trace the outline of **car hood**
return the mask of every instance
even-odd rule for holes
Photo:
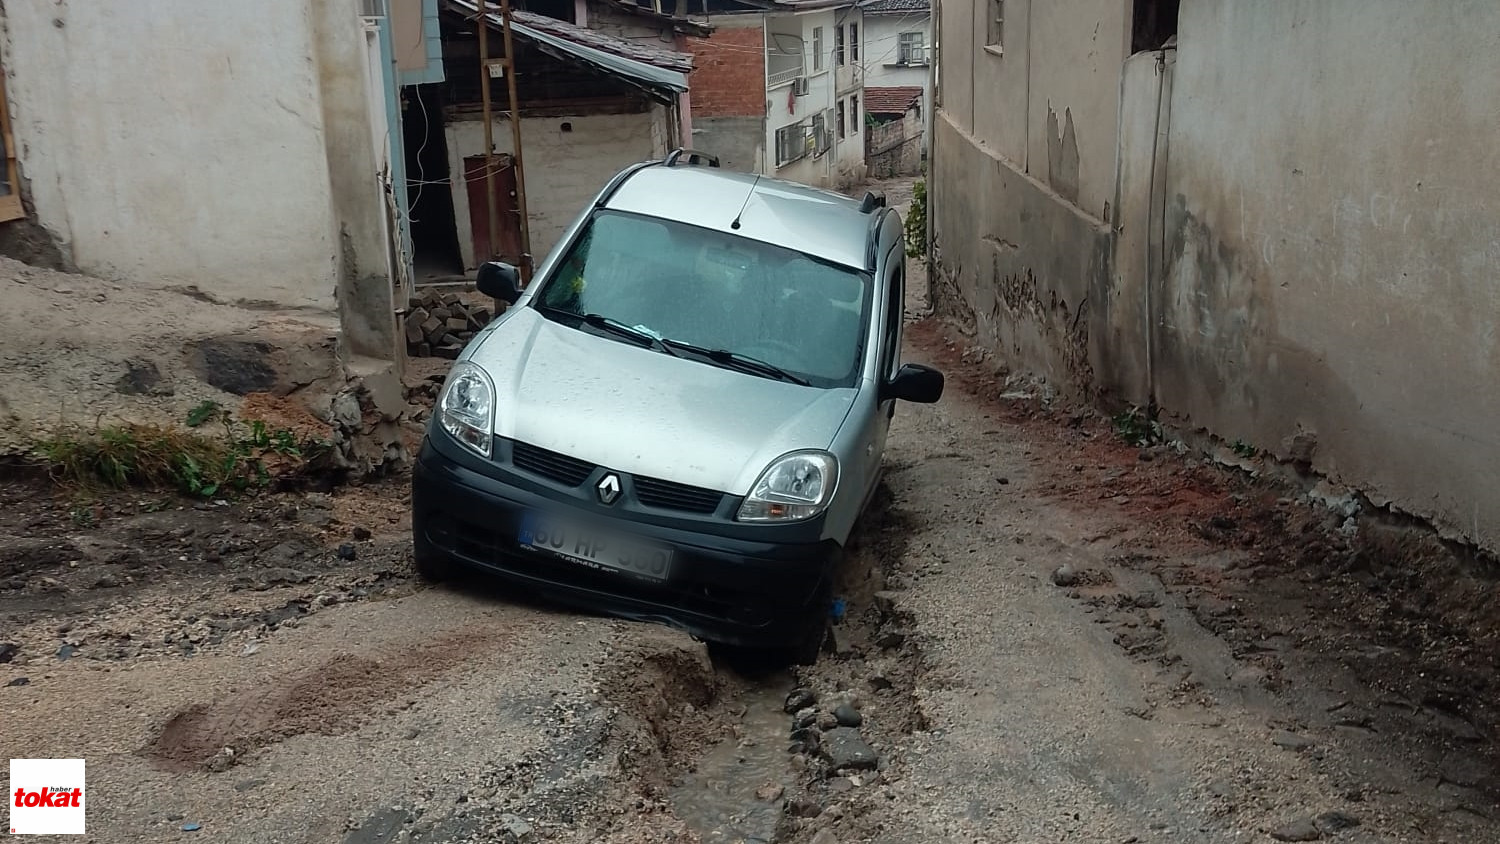
[[[546,319],[530,308],[520,307],[502,316],[463,357],[487,370],[497,390],[495,434],[622,471],[738,495],[744,495],[770,461],[792,450],[829,447],[849,411],[857,390],[812,388],[725,369],[686,356],[678,357],[574,329]]]

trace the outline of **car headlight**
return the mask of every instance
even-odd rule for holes
[[[467,447],[488,459],[492,451],[495,410],[495,392],[489,376],[479,367],[467,361],[454,363],[438,401],[438,418],[443,430]]]
[[[831,501],[837,484],[837,460],[830,454],[818,451],[788,453],[772,462],[756,481],[737,514],[737,520],[754,522],[797,521],[812,518],[822,513]]]

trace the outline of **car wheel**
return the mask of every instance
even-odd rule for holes
[[[421,580],[431,583],[438,583],[450,579],[453,573],[453,565],[450,559],[421,537],[414,537],[412,562],[415,571]]]
[[[829,629],[829,613],[832,602],[831,590],[825,587],[811,605],[806,621],[807,625],[802,638],[795,643],[782,649],[780,655],[785,663],[800,665],[812,665],[816,663],[827,638]]]

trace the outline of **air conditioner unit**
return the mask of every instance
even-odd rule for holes
[[[794,92],[796,96],[807,96],[810,89],[810,80],[806,77],[799,77],[795,80],[794,87]]]

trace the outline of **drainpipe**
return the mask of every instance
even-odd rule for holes
[[[686,148],[693,148],[692,137],[691,99],[690,90],[682,92],[676,97],[676,107],[678,111],[680,137],[678,146]],[[674,33],[674,46],[680,53],[691,53],[685,33]],[[689,90],[691,85],[691,77],[689,73]]]
[[[934,307],[933,294],[933,277],[936,269],[935,246],[935,189],[936,185],[935,172],[936,155],[935,130],[939,80],[937,71],[941,48],[941,2],[932,2],[930,6],[933,33],[932,54],[928,68],[930,99],[925,117],[925,132],[927,150],[926,171],[924,175],[927,203],[925,224],[926,254],[924,261],[927,277],[926,306],[930,309]]]
[[[1150,160],[1151,164],[1148,199],[1147,235],[1145,239],[1146,267],[1144,290],[1144,305],[1146,321],[1145,341],[1146,363],[1146,396],[1149,409],[1156,406],[1154,368],[1154,335],[1156,324],[1153,290],[1155,279],[1153,270],[1154,240],[1152,233],[1151,216],[1155,215],[1159,143],[1163,128],[1161,123],[1163,98],[1165,85],[1165,50],[1157,53],[1156,64],[1158,92],[1155,112]],[[1164,238],[1165,217],[1163,212],[1161,233]]]
[[[1025,54],[1024,62],[1026,91],[1025,96],[1025,114],[1023,122],[1026,137],[1023,152],[1023,170],[1030,175],[1029,158],[1031,143],[1030,127],[1031,109],[1031,92],[1032,94],[1030,53],[1031,47],[1030,34],[1034,3],[1028,0],[1026,15],[1026,23],[1024,44]]]

